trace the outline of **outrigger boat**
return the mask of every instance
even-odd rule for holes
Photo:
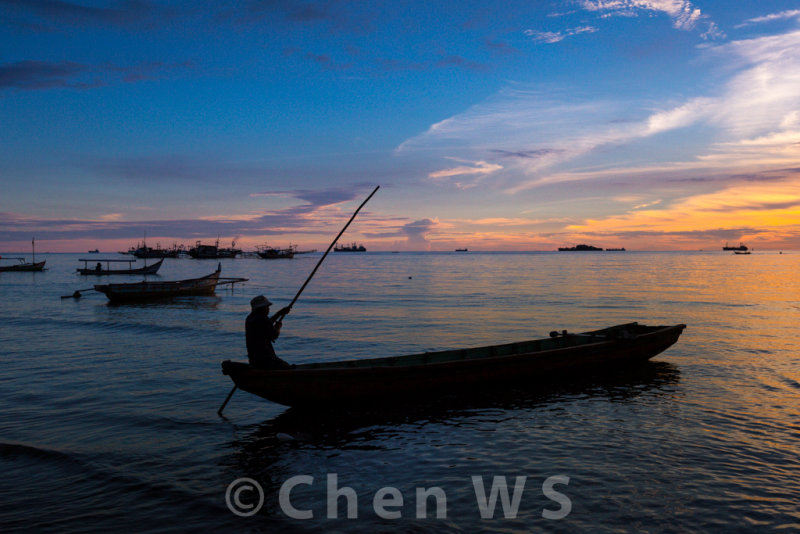
[[[84,267],[76,269],[80,275],[114,275],[118,274],[139,275],[156,274],[163,262],[163,258],[152,265],[134,268],[132,264],[137,260],[100,259],[78,259],[84,262]],[[110,263],[128,263],[128,269],[111,269]],[[91,268],[88,267],[88,262],[96,262],[95,267]],[[102,267],[104,261],[106,265],[104,270]]]
[[[0,272],[11,271],[43,271],[46,261],[27,263],[25,262],[25,258],[17,257],[2,257],[0,259],[15,260],[19,260],[20,263],[8,265],[0,266]]]
[[[103,284],[94,286],[95,290],[104,294],[113,302],[140,301],[144,300],[163,299],[184,296],[197,296],[214,295],[217,285],[230,284],[247,281],[247,278],[220,278],[221,263],[214,273],[198,278],[174,281],[146,281],[134,283]]]
[[[288,406],[309,407],[382,401],[403,402],[412,397],[435,397],[444,393],[546,379],[561,376],[570,376],[613,366],[623,366],[650,359],[675,344],[686,325],[652,326],[629,323],[580,334],[551,332],[552,337],[507,344],[380,358],[303,364],[282,370],[256,369],[245,363],[229,361],[222,362],[222,373],[229,375],[237,387],[276,403]]]

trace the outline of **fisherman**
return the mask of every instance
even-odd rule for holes
[[[290,308],[285,307],[270,318],[269,310],[272,303],[262,294],[251,299],[251,312],[246,319],[246,342],[249,362],[253,367],[270,370],[291,368],[292,366],[283,360],[277,357],[272,344],[279,336],[283,317],[289,313]]]
[[[95,267],[95,271],[98,272],[100,272],[102,270],[102,266],[100,262],[98,262]]]

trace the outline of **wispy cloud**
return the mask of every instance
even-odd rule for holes
[[[797,166],[800,134],[800,30],[787,33],[731,42],[701,49],[704,59],[715,66],[718,73],[731,73],[712,94],[659,104],[648,100],[602,101],[564,99],[559,92],[538,90],[518,86],[510,87],[461,114],[432,125],[428,131],[401,144],[397,154],[422,150],[471,161],[479,154],[483,163],[478,169],[490,169],[492,164],[503,165],[502,179],[491,183],[514,193],[538,186],[565,181],[604,178],[610,175],[669,173],[679,176],[688,171],[720,173]],[[668,140],[673,152],[672,160],[654,161],[642,158],[639,148],[678,131],[686,132],[685,136]],[[461,166],[441,171],[431,177],[447,177],[476,168]],[[614,161],[603,155],[610,151],[617,155]]]
[[[721,38],[726,36],[714,22],[697,7],[687,0],[583,0],[579,3],[586,11],[597,12],[606,17],[615,16],[636,16],[640,11],[651,12],[660,12],[669,16],[675,28],[688,31],[701,27],[701,36],[705,39]]]
[[[452,179],[455,186],[461,189],[468,189],[477,186],[480,180],[489,175],[497,172],[503,169],[503,165],[481,161],[472,161],[449,157],[449,159],[465,164],[429,173],[429,178],[436,180]],[[470,180],[463,180],[470,177],[476,177]]]
[[[787,10],[780,12],[766,15],[752,18],[746,20],[742,23],[734,27],[740,28],[756,24],[765,23],[781,20],[794,19],[800,20],[800,10]]]
[[[92,65],[70,62],[51,62],[31,60],[0,64],[0,89],[33,90],[51,89],[55,88],[88,89],[116,83],[131,83],[162,78],[193,67],[190,62],[172,63],[152,62],[126,66],[110,64]]]
[[[4,6],[8,13],[14,14],[18,17],[33,16],[54,24],[80,26],[89,24],[93,25],[130,26],[144,23],[153,24],[163,20],[168,17],[169,11],[159,8],[144,0],[127,0],[110,5],[94,6],[61,0],[0,0],[0,5]]]
[[[542,43],[551,44],[557,43],[569,37],[586,33],[593,33],[597,31],[597,28],[592,26],[579,26],[581,27],[569,28],[565,30],[552,32],[550,31],[540,31],[532,29],[528,29],[524,31],[525,35],[532,38],[533,41]]]

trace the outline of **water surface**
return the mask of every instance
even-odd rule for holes
[[[92,291],[80,300],[58,298],[110,278],[77,276],[78,255],[46,254],[48,271],[37,273],[0,273],[2,372],[0,376],[0,531],[78,532],[112,529],[169,532],[234,529],[271,532],[510,531],[792,531],[800,528],[800,402],[800,353],[796,337],[800,307],[800,253],[568,253],[486,254],[471,253],[332,254],[286,320],[276,351],[292,363],[394,355],[544,337],[552,330],[582,331],[627,322],[689,325],[676,345],[647,364],[615,375],[598,375],[577,381],[407,403],[391,409],[366,406],[357,412],[300,413],[237,391],[221,419],[215,413],[232,385],[219,371],[222,359],[245,360],[243,326],[250,297],[263,292],[279,307],[288,303],[319,259],[319,254],[274,261],[251,259],[222,260],[223,276],[248,277],[251,282],[213,297],[184,298],[167,303],[112,306]],[[506,517],[499,499],[492,519],[482,519],[473,479],[481,476],[488,491],[495,476],[505,476],[511,493],[518,476],[527,478],[515,517]],[[238,517],[225,504],[226,487],[241,477],[253,478],[264,490],[264,505],[253,517]],[[212,273],[216,261],[167,259],[155,279],[172,280]],[[339,498],[335,520],[328,517],[326,482],[331,474],[357,494],[357,519],[347,519],[346,497]],[[372,498],[382,487],[395,487],[402,496],[399,519],[381,519],[376,513]],[[296,475],[314,477],[312,485],[296,485],[290,496],[295,508],[314,513],[308,521],[290,517],[279,503],[280,487]],[[542,517],[543,510],[560,510],[560,503],[544,495],[542,483],[555,475],[570,479],[554,488],[570,501],[569,515],[556,521]],[[436,487],[446,494],[446,517],[437,517],[433,498],[424,518],[417,518],[416,489]]]

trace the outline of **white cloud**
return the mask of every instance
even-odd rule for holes
[[[696,172],[746,172],[800,164],[800,30],[783,34],[738,41],[701,49],[707,60],[713,63],[715,76],[728,73],[713,94],[689,97],[682,102],[658,105],[644,98],[625,100],[579,100],[575,95],[562,91],[533,89],[519,85],[512,86],[462,113],[433,125],[427,132],[406,141],[397,149],[418,155],[459,157],[470,163],[430,174],[435,179],[485,175],[503,170],[491,184],[512,193],[549,183],[619,176],[649,176]],[[670,152],[665,156],[661,141],[672,132],[682,132],[665,143]],[[473,187],[481,184],[475,180],[459,187]]]
[[[683,30],[693,30],[702,22],[705,28],[701,36],[705,39],[722,38],[724,34],[713,21],[712,21],[690,2],[686,0],[582,0],[581,5],[585,10],[601,13],[601,16],[634,16],[639,11],[651,11],[665,13],[670,17],[675,28]]]

